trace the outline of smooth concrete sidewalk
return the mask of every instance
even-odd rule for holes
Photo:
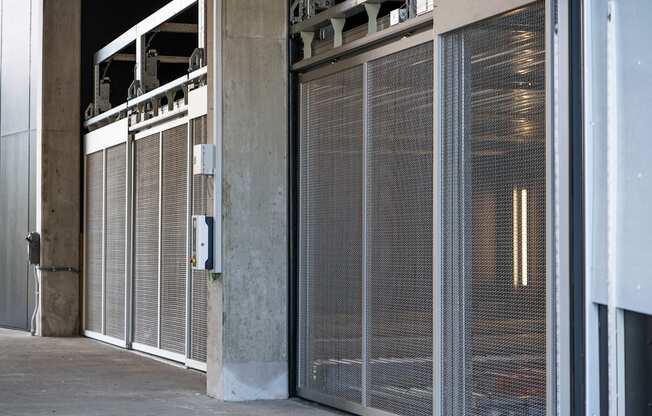
[[[0,329],[0,416],[38,416],[42,415],[77,416],[109,416],[128,415],[151,416],[195,416],[214,415],[253,416],[261,415],[270,416],[332,416],[338,413],[297,400],[224,404],[205,396],[205,375],[84,338],[47,338],[31,337],[27,333]]]

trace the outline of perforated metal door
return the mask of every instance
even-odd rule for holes
[[[158,348],[159,332],[159,200],[160,191],[159,186],[160,152],[159,133],[154,135],[135,141],[134,148],[135,163],[134,168],[134,255],[133,288],[134,305],[133,312],[133,334],[135,342]]]
[[[117,339],[125,340],[125,316],[126,248],[126,144],[121,144],[106,150],[106,243],[105,256],[106,260],[105,291],[105,334]]]
[[[362,372],[362,223],[363,183],[362,173],[363,109],[362,93],[363,67],[356,67],[346,71],[304,84],[302,88],[302,134],[300,154],[300,218],[299,300],[300,304],[299,327],[299,387],[307,391],[316,392],[329,398],[361,403]]]
[[[103,221],[104,205],[104,155],[103,150],[86,156],[86,205],[85,218],[86,222],[85,229],[85,277],[84,281],[85,307],[85,329],[98,333],[102,332],[103,327],[102,323],[103,257],[104,225]]]
[[[189,218],[188,191],[189,160],[188,155],[188,128],[187,123],[162,132],[161,235],[161,348],[165,350],[181,354],[185,354],[186,316],[186,284],[189,266],[188,239]]]
[[[191,290],[190,351],[189,358],[201,362],[206,362],[207,324],[207,286],[209,275],[208,271],[192,270]],[[199,175],[192,178],[192,215],[207,215],[212,216],[214,210],[212,201],[213,189],[213,182],[210,177]],[[207,143],[206,116],[192,120],[193,144],[202,144]]]
[[[368,395],[367,406],[402,415],[432,415],[432,292],[432,261],[433,121],[433,44],[429,42],[368,63],[367,200],[367,267]]]
[[[443,114],[442,118],[443,216],[443,284],[444,298],[443,415],[505,415],[541,416],[546,414],[546,295],[545,226],[546,222],[545,189],[546,158],[545,109],[545,4],[541,1],[506,14],[471,25],[445,35],[442,42]]]

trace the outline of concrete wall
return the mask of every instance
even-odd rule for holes
[[[223,274],[209,287],[209,394],[224,400],[242,400],[284,398],[288,395],[287,326],[287,113],[286,2],[281,0],[268,1],[250,0],[214,0],[221,19],[221,70],[223,178]]]
[[[41,57],[42,79],[42,90],[38,102],[39,109],[38,150],[39,183],[37,187],[37,217],[41,234],[41,266],[47,267],[80,269],[80,221],[81,209],[80,186],[81,169],[80,160],[80,56],[81,0],[43,0],[43,45]],[[52,272],[42,271],[40,311],[40,334],[44,336],[75,336],[79,334],[80,320],[79,306],[80,286],[79,272]]]
[[[35,0],[0,0],[0,211],[0,326],[27,329],[35,303],[33,273],[28,267],[25,251],[24,235],[35,228],[35,216],[36,113],[37,106],[36,95],[40,81],[39,74],[32,63],[37,61],[40,50],[39,2]]]

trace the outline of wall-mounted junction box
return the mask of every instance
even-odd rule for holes
[[[193,149],[193,175],[215,175],[215,144],[196,144]]]
[[[193,215],[192,220],[192,254],[191,259],[192,269],[197,270],[213,270],[214,266],[214,261],[213,257],[214,253],[213,243],[214,233],[214,221],[213,217],[202,215]]]

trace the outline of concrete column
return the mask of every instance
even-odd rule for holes
[[[287,318],[287,156],[287,5],[285,1],[238,0],[213,0],[209,2],[208,27],[221,33],[221,51],[211,32],[208,45],[211,81],[220,80],[222,88],[217,94],[221,99],[221,108],[211,106],[209,133],[218,138],[221,131],[223,158],[223,274],[209,285],[208,393],[217,398],[230,401],[286,398],[288,393]],[[213,65],[213,52],[220,53],[221,71]],[[222,120],[221,127],[216,112],[221,112]]]
[[[81,0],[42,0],[42,42],[41,64],[42,80],[38,105],[37,158],[39,181],[37,185],[37,222],[40,226],[41,240],[41,264],[43,268],[62,267],[80,268],[80,213],[81,209],[80,190],[80,54]],[[44,336],[75,336],[79,334],[80,322],[80,275],[74,272],[53,272],[43,271],[41,275],[41,288],[39,333]]]

